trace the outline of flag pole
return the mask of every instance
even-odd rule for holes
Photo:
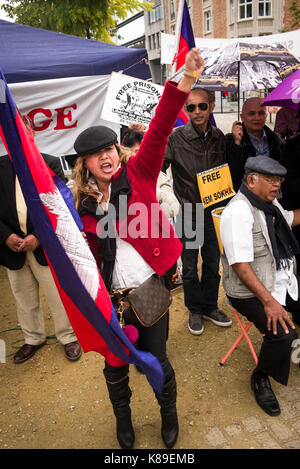
[[[174,58],[178,51],[179,46],[181,31],[182,20],[183,14],[184,4],[185,0],[179,0],[178,11],[176,23],[175,35],[175,39]],[[172,66],[172,76],[175,74],[176,70],[176,62],[175,60]]]

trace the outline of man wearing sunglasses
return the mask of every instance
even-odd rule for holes
[[[234,188],[237,193],[243,177],[247,158],[259,155],[265,155],[279,161],[283,143],[279,135],[272,131],[266,124],[267,113],[266,108],[262,105],[260,97],[251,97],[244,102],[241,114],[241,122],[235,121],[232,127],[232,133],[226,135],[226,147],[227,161],[229,165],[231,173]]]
[[[203,226],[196,226],[196,210],[202,204],[197,181],[197,173],[217,167],[225,162],[225,137],[221,131],[210,124],[209,118],[214,108],[214,96],[209,91],[195,86],[190,93],[185,104],[185,109],[190,121],[184,126],[176,128],[169,138],[163,165],[164,172],[171,165],[174,192],[180,203],[182,208],[183,215],[187,217],[188,206],[192,208],[192,232],[203,229]],[[204,209],[204,241],[201,248],[202,264],[202,273],[200,281],[198,273],[199,247],[190,249],[189,245],[191,240],[183,227],[181,240],[183,244],[182,259],[182,273],[185,305],[189,311],[188,329],[192,335],[201,335],[204,329],[203,319],[207,319],[219,326],[230,326],[232,322],[218,307],[218,295],[220,278],[219,273],[219,267],[220,257],[218,244],[211,214],[211,207]]]
[[[272,416],[280,415],[280,406],[270,385],[269,376],[285,386],[288,381],[290,366],[290,359],[293,342],[297,337],[294,325],[287,312],[299,314],[300,310],[299,292],[300,280],[294,273],[294,256],[300,248],[290,228],[300,224],[300,209],[289,211],[284,210],[276,198],[287,170],[275,160],[265,155],[259,155],[248,158],[245,167],[245,175],[239,191],[225,208],[221,216],[220,231],[225,253],[222,257],[224,289],[232,305],[240,313],[247,317],[248,321],[253,322],[263,336],[262,343],[257,366],[251,376],[251,386],[258,405],[268,414]]]

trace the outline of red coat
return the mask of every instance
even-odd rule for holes
[[[168,81],[156,109],[155,114],[143,139],[137,154],[131,157],[126,165],[127,176],[131,186],[131,192],[127,205],[127,219],[124,223],[117,221],[117,229],[121,238],[131,244],[156,273],[161,275],[174,265],[181,253],[182,245],[165,215],[162,211],[156,198],[156,188],[157,180],[165,153],[168,137],[171,133],[178,114],[185,102],[187,94],[177,89],[176,84]],[[95,256],[99,258],[96,254],[97,249],[96,228],[97,220],[89,215],[84,215],[82,219],[91,249]],[[113,175],[113,181],[119,176],[121,168]]]

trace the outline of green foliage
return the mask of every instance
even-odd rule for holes
[[[125,19],[128,13],[136,13],[142,10],[149,11],[153,3],[149,2],[141,3],[140,0],[31,0],[8,0],[1,8],[6,12],[9,17],[14,19],[18,23],[64,33],[108,42],[112,42],[110,36],[110,32],[114,30],[117,21]]]

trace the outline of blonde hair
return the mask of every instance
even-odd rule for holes
[[[90,174],[88,170],[85,165],[85,161],[84,156],[79,156],[76,161],[73,171],[73,182],[72,191],[74,199],[75,207],[78,209],[81,196],[83,195],[94,197],[96,200],[98,196],[95,192],[95,188],[93,188],[89,181]],[[120,163],[125,164],[127,163],[132,153],[126,148],[118,144],[115,144],[119,157]]]

